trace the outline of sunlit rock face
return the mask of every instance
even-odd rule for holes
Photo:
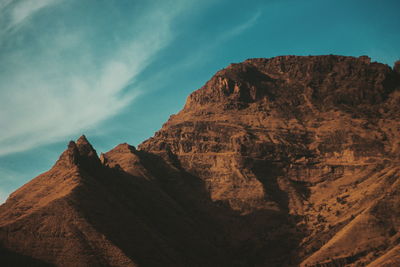
[[[124,143],[99,156],[84,136],[70,144],[53,168],[16,191],[0,209],[0,244],[5,260],[22,265],[27,263],[83,266],[92,265],[119,266],[304,266],[395,266],[400,264],[399,232],[400,224],[400,74],[397,62],[393,69],[364,57],[328,56],[285,56],[268,59],[250,59],[238,64],[233,64],[218,72],[201,88],[190,95],[183,109],[171,117],[154,136],[135,148]]]
[[[348,244],[334,252],[323,252],[331,248],[320,247],[336,235],[341,236],[340,230],[355,218],[370,216],[371,204],[382,202],[396,203],[398,184],[398,173],[400,131],[399,110],[400,77],[398,72],[383,64],[371,62],[368,57],[316,56],[305,57],[283,56],[270,59],[251,59],[239,64],[233,64],[220,71],[201,88],[190,95],[183,110],[172,116],[156,135],[142,144],[139,148],[153,153],[173,155],[184,170],[203,180],[212,201],[222,203],[243,216],[263,211],[272,211],[295,218],[294,230],[304,229],[304,237],[299,237],[298,252],[299,260],[312,265],[317,262],[329,262],[329,258],[346,258],[357,254],[347,262],[368,262],[372,257],[366,255],[383,253],[379,246],[391,247],[385,238],[378,236],[371,242],[360,241],[359,247]],[[397,223],[378,226],[371,221],[354,224],[359,225],[366,224],[364,231],[371,227],[386,229],[378,235],[388,235],[389,229],[398,228],[398,209],[388,216]],[[253,241],[261,236],[247,237]],[[393,197],[383,198],[387,193]]]
[[[226,201],[233,209],[243,211],[267,207],[271,202],[281,207],[278,199],[274,199],[267,193],[270,173],[278,172],[282,184],[285,179],[301,183],[313,184],[335,178],[387,159],[399,159],[399,146],[398,115],[392,111],[398,107],[395,100],[399,83],[398,75],[389,66],[371,62],[368,57],[314,56],[310,57],[285,56],[269,59],[251,59],[239,64],[233,64],[217,73],[205,86],[190,95],[183,110],[172,117],[155,136],[142,144],[140,149],[157,153],[169,151],[175,155],[184,169],[205,181],[212,199]],[[289,206],[299,204],[300,196],[295,196]],[[296,214],[302,212],[295,207],[291,212]]]

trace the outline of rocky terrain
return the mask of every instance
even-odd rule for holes
[[[392,68],[372,61],[367,56],[359,57],[330,56],[284,56],[267,59],[250,59],[238,64],[233,64],[215,74],[204,86],[190,95],[183,109],[171,117],[155,135],[135,148],[123,143],[99,157],[84,136],[70,144],[51,170],[37,177],[13,193],[0,208],[0,261],[12,266],[322,266],[400,266],[400,61]]]

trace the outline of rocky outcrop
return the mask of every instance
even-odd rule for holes
[[[154,136],[135,148],[127,144],[122,144],[99,157],[84,136],[71,143],[52,169],[36,178],[15,192],[0,209],[0,246],[12,256],[16,252],[31,260],[58,265],[161,266],[331,266],[399,264],[400,192],[399,176],[400,146],[400,76],[397,62],[394,69],[364,57],[331,56],[285,56],[268,59],[250,59],[238,64],[233,64],[220,71],[201,88],[190,95],[182,111],[172,116]]]
[[[376,225],[384,218],[370,220],[368,209],[377,203],[386,203],[383,193],[397,188],[399,154],[399,117],[393,111],[398,109],[400,83],[399,74],[386,65],[371,62],[368,57],[314,56],[307,57],[286,56],[269,59],[251,59],[239,64],[233,64],[218,73],[200,89],[190,95],[183,110],[171,118],[156,135],[140,145],[139,149],[162,155],[167,159],[172,154],[180,164],[181,168],[203,180],[213,202],[222,203],[243,216],[268,211],[284,216],[285,228],[278,230],[297,239],[296,260],[290,264],[298,264],[302,261],[310,265],[336,258],[372,253],[382,250],[382,246],[391,247],[380,235],[387,236],[389,229],[398,229],[398,224]],[[350,247],[348,241],[339,246],[335,243],[332,247],[344,247],[334,252],[330,250],[324,254],[328,241],[342,234],[339,230],[355,218],[363,218],[354,225],[369,225],[362,232],[369,227],[376,227],[380,229],[369,242],[359,241],[359,247]],[[267,242],[277,243],[279,239],[257,240],[265,229],[260,229],[247,238],[252,242],[253,250],[265,251]],[[271,264],[266,257],[257,264]],[[361,262],[368,256],[360,256],[353,262]],[[398,193],[393,193],[390,202],[394,203]],[[392,223],[400,216],[395,212]],[[268,219],[259,218],[265,226]],[[286,253],[294,250],[289,244]],[[371,246],[375,237],[380,241]]]

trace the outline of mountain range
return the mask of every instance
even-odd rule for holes
[[[319,266],[400,266],[400,60],[392,67],[372,61],[368,56],[355,57],[327,55],[323,56],[285,56],[249,59],[239,64],[232,64],[216,73],[204,86],[190,94],[183,109],[169,119],[155,135],[136,147],[124,143],[105,153],[98,155],[85,136],[70,142],[52,168],[15,191],[0,208],[0,266]]]

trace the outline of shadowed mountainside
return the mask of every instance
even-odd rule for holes
[[[135,148],[127,144],[121,144],[99,157],[84,136],[70,144],[51,170],[37,177],[13,193],[0,208],[0,261],[23,266],[30,261],[35,265],[80,266],[392,266],[400,265],[400,164],[400,62],[393,69],[383,64],[371,62],[368,57],[331,56],[285,56],[268,59],[250,59],[238,64],[233,64],[215,74],[204,86],[190,95],[183,109],[171,117],[155,135]]]

